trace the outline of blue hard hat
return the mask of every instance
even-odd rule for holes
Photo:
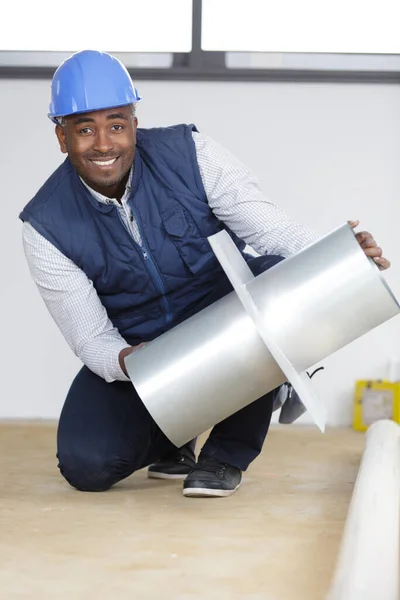
[[[74,54],[60,65],[53,76],[51,87],[51,100],[48,117],[57,124],[57,118],[74,114],[87,112],[120,106],[125,106],[142,100],[133,84],[129,74],[124,65],[116,58],[107,53],[90,50],[85,50]]]

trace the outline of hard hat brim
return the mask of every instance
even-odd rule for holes
[[[140,102],[142,99],[142,97],[138,97],[138,99],[133,101],[123,103],[110,106],[102,106],[94,108],[89,108],[85,110],[79,110],[72,112],[67,113],[69,114],[56,114],[48,113],[48,117],[53,123],[58,124],[58,119],[64,117],[92,112],[93,112],[126,106]]]

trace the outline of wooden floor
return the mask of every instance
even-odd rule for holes
[[[55,424],[0,424],[0,600],[19,598],[43,600],[133,600],[162,599],[185,600],[197,599],[212,600],[321,600],[325,597],[332,574],[350,499],[364,443],[364,437],[349,430],[332,430],[323,436],[316,429],[280,428],[271,429],[262,455],[245,475],[243,486],[233,497],[225,499],[186,499],[181,494],[181,483],[147,480],[145,472],[139,472],[106,493],[84,493],[75,491],[61,478],[55,465]]]

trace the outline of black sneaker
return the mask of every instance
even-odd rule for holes
[[[226,497],[231,495],[239,488],[242,478],[242,474],[241,470],[226,463],[221,462],[211,457],[204,456],[200,458],[198,462],[186,479],[183,486],[183,495],[189,497]]]
[[[165,479],[185,479],[190,472],[196,465],[195,452],[194,454],[195,445],[195,441],[192,441],[181,448],[177,448],[164,456],[157,462],[149,466],[148,471],[148,478]]]

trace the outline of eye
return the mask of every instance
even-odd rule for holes
[[[119,124],[116,124],[111,127],[111,129],[114,131],[121,131],[123,128],[123,126]]]
[[[92,131],[89,127],[85,127],[85,128],[80,129],[79,133],[83,135],[88,135],[93,132]]]

